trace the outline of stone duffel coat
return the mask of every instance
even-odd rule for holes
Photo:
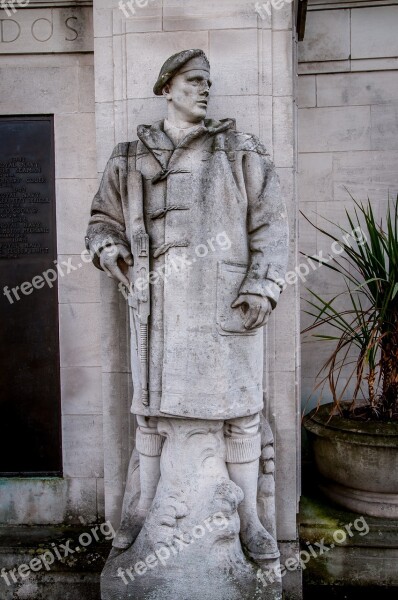
[[[269,297],[275,307],[287,263],[288,231],[286,210],[280,196],[279,181],[267,151],[255,136],[236,132],[234,120],[207,120],[196,130],[188,134],[176,148],[165,132],[162,121],[150,126],[138,126],[138,141],[116,146],[105,170],[99,190],[94,199],[86,241],[99,268],[98,254],[109,239],[131,248],[128,222],[133,222],[141,209],[151,246],[151,268],[154,273],[150,287],[151,309],[149,324],[149,407],[142,404],[137,341],[132,339],[132,366],[134,393],[132,413],[151,416],[172,416],[220,420],[252,415],[263,408],[263,330],[246,331],[240,309],[230,307],[240,292]],[[142,175],[144,201],[140,200],[128,186],[127,170],[135,167]]]

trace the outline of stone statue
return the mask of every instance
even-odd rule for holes
[[[209,61],[202,50],[185,50],[169,58],[162,67],[153,92],[167,101],[167,118],[152,125],[138,126],[138,140],[117,145],[106,167],[98,193],[94,198],[86,240],[95,265],[128,289],[131,321],[131,358],[134,393],[132,408],[138,425],[135,451],[131,458],[120,527],[102,581],[103,599],[128,597],[157,598],[156,589],[163,589],[158,598],[252,598],[256,587],[254,563],[278,560],[273,507],[273,441],[269,425],[260,417],[263,406],[263,328],[278,300],[287,260],[288,232],[286,211],[280,196],[278,179],[266,149],[254,135],[237,132],[233,119],[214,120],[206,118],[211,82]],[[172,554],[173,540],[183,539],[213,515],[223,516],[225,527],[204,528],[206,535],[173,557],[165,568],[155,549],[166,548]],[[142,562],[151,551],[159,567],[145,576],[138,575],[133,562]],[[214,591],[204,595],[202,586],[210,585]],[[236,575],[226,573],[227,564]]]

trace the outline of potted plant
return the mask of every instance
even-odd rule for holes
[[[337,225],[341,239],[312,224],[319,231],[341,246],[340,258],[329,261],[312,258],[340,275],[344,284],[344,291],[328,301],[311,289],[308,313],[314,320],[304,331],[333,344],[333,349],[320,370],[323,376],[316,388],[329,384],[333,400],[332,404],[320,405],[304,418],[304,425],[307,432],[317,468],[321,477],[320,485],[326,495],[344,507],[368,515],[398,519],[398,200],[389,205],[385,221],[376,222],[370,201],[365,204],[354,201],[353,212],[346,211],[348,222],[347,228]],[[353,389],[352,399],[348,403],[342,400],[351,382]],[[361,231],[361,238],[356,244],[352,244],[351,231]],[[352,362],[345,384],[341,379],[342,369],[346,370]],[[344,296],[344,309],[338,307]],[[316,333],[321,327],[328,330]]]

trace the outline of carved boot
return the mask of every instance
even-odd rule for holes
[[[244,494],[244,498],[238,508],[238,511],[241,523],[240,535],[243,548],[253,560],[262,560],[275,559],[280,556],[276,541],[268,531],[264,528],[259,519],[257,509],[257,493],[259,470],[259,458],[246,462],[242,462],[242,455],[246,461],[248,457],[251,458],[250,453],[240,452],[241,456],[235,456],[235,458],[240,458],[241,462],[228,462],[228,469],[231,480],[240,487]],[[253,438],[249,438],[240,440],[241,446],[247,441],[247,446],[253,448]],[[231,453],[231,448],[228,448],[228,438],[227,441],[227,459],[232,458]]]

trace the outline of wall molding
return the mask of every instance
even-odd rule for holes
[[[19,7],[16,3],[14,7],[20,10],[38,8],[57,8],[61,7],[63,8],[70,7],[79,8],[85,6],[93,6],[93,0],[36,0],[30,0],[29,4]]]
[[[308,11],[331,10],[338,9],[361,8],[370,7],[389,6],[398,4],[398,0],[308,0]]]

